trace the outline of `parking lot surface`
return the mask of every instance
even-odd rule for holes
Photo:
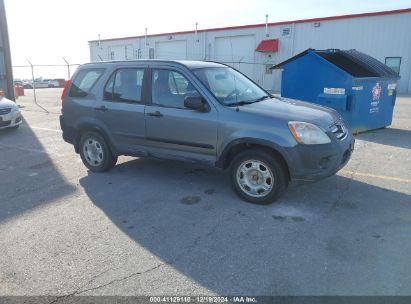
[[[357,135],[355,151],[349,165],[335,176],[314,184],[291,186],[283,198],[270,206],[257,206],[243,202],[231,190],[228,174],[215,169],[190,164],[120,156],[117,166],[111,171],[103,174],[89,173],[71,146],[62,140],[59,123],[61,89],[43,89],[37,91],[38,107],[34,103],[31,90],[26,90],[26,96],[19,99],[25,122],[18,130],[0,131],[0,295],[236,295],[411,295],[411,97],[398,97],[392,127]]]

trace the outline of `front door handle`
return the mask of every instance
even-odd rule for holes
[[[108,108],[103,105],[104,106],[97,107],[93,109],[104,112],[108,110]]]
[[[157,111],[153,112],[146,113],[149,115],[147,116],[159,117],[163,117],[163,114],[161,112]]]

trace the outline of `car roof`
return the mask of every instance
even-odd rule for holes
[[[226,67],[226,65],[220,63],[208,61],[204,61],[176,60],[159,60],[154,59],[150,60],[137,60],[115,61],[105,61],[88,63],[81,66],[87,67],[85,66],[99,66],[120,64],[124,64],[147,63],[154,63],[152,62],[161,63],[170,63],[175,64],[182,65],[190,69],[206,68],[215,67]]]

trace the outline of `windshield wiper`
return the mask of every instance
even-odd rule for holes
[[[227,106],[240,106],[250,104],[264,100],[268,98],[271,98],[271,96],[267,95],[264,96],[259,98],[255,100],[251,100],[241,101],[233,103],[231,103]]]
[[[262,97],[255,100],[252,102],[259,102],[264,100],[268,98],[273,98],[269,95],[264,95],[266,96],[262,96]]]
[[[228,104],[228,106],[240,106],[250,104],[255,102],[253,101],[238,101],[240,102],[236,102]]]

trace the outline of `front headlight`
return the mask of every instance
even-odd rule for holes
[[[289,121],[288,126],[293,136],[298,143],[305,144],[323,144],[330,143],[331,141],[327,134],[323,131],[316,125],[310,123],[294,121]]]

